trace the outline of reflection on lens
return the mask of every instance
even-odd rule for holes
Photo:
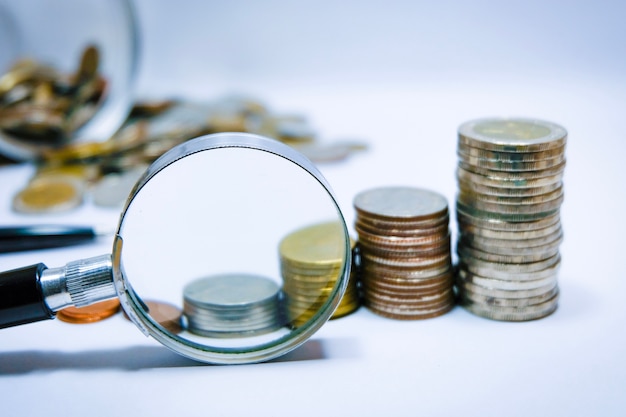
[[[279,142],[254,135],[237,133],[204,136],[176,147],[154,163],[136,187],[122,215],[114,252],[114,273],[122,305],[129,316],[144,332],[179,353],[203,361],[217,363],[240,363],[266,360],[281,355],[303,343],[332,315],[345,290],[350,269],[350,242],[344,220],[325,180],[313,165],[296,151]],[[161,325],[143,305],[141,299],[158,300],[175,306],[184,312],[180,322],[181,332],[173,332]],[[301,237],[293,257],[280,244],[285,237],[311,225],[324,225],[312,234]],[[288,293],[295,281],[304,277],[311,278],[298,293]],[[285,262],[291,269],[285,274]]]

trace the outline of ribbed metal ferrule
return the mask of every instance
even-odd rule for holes
[[[116,293],[113,281],[111,255],[102,255],[92,258],[80,260],[68,263],[65,268],[66,286],[74,305],[78,307],[86,306],[96,302],[115,297]]]

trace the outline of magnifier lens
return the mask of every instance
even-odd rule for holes
[[[124,307],[131,319],[148,334],[179,353],[203,361],[218,363],[255,362],[282,355],[305,341],[331,316],[345,289],[349,271],[350,243],[343,217],[324,179],[310,162],[292,149],[276,141],[248,134],[229,133],[202,137],[173,149],[155,163],[136,187],[122,215],[113,257],[116,286]],[[175,305],[183,312],[179,330],[159,323],[159,317],[146,306],[156,300]],[[306,296],[290,292],[288,288],[297,278],[305,282]]]

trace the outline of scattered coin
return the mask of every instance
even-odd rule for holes
[[[81,324],[97,322],[105,319],[114,315],[119,311],[120,305],[119,299],[115,298],[83,307],[68,307],[57,312],[57,318],[64,322],[76,324]]]
[[[173,147],[188,140],[205,134],[228,131],[238,131],[261,134],[284,142],[298,150],[314,162],[325,163],[344,160],[354,153],[366,149],[366,144],[358,142],[319,143],[314,130],[303,115],[280,116],[273,113],[257,100],[243,97],[229,97],[212,102],[199,102],[176,100],[143,101],[136,103],[129,118],[119,131],[106,141],[98,142],[65,143],[41,150],[41,166],[60,168],[82,166],[95,170],[96,174],[83,178],[88,186],[81,188],[81,198],[65,205],[40,206],[38,213],[55,212],[72,209],[82,202],[82,193],[89,197],[91,193],[97,205],[105,207],[116,207],[128,197],[122,193],[130,187],[138,167],[147,166]],[[41,67],[33,62],[0,78],[0,128],[10,126],[24,130],[27,122],[31,124],[31,129],[48,130],[45,134],[40,132],[40,136],[71,134],[65,131],[64,108],[54,95],[60,85],[41,82],[31,91],[25,82],[35,76],[45,80],[54,80],[57,75],[51,68]],[[75,84],[92,76],[97,63],[96,51],[90,48],[85,54],[81,67],[73,76],[63,80],[64,84],[63,91],[75,89]],[[42,194],[38,197],[42,200],[50,200],[43,187],[29,189],[30,195]],[[20,103],[32,96],[33,103],[24,108]],[[19,204],[13,205],[16,210],[30,210],[27,206]],[[17,105],[2,107],[9,99]],[[65,108],[73,104],[64,96]],[[47,102],[54,99],[54,105]]]
[[[78,67],[74,74],[64,74],[52,67],[32,60],[24,59],[17,61],[8,72],[0,78],[0,130],[14,141],[29,143],[35,143],[48,148],[53,148],[68,143],[74,132],[95,115],[104,95],[106,81],[98,74],[99,62],[99,51],[95,46],[90,45],[84,48]]]
[[[183,331],[182,322],[182,317],[183,313],[180,308],[172,304],[160,301],[149,300],[147,301],[141,301],[143,306],[149,314],[152,319],[157,323],[173,334],[177,334]],[[129,319],[129,317],[124,313],[124,318]]]

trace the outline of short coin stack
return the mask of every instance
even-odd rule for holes
[[[183,293],[184,298],[183,311],[187,324],[187,330],[192,333],[209,337],[243,337],[267,333],[282,327],[283,323],[281,311],[281,294],[280,287],[277,283],[266,277],[256,275],[232,273],[208,276],[194,281],[185,286]]]
[[[454,306],[453,273],[450,250],[449,215],[447,200],[440,194],[427,190],[408,187],[383,187],[360,192],[353,201],[358,216],[355,223],[361,255],[361,280],[364,304],[376,314],[395,319],[422,319],[439,316],[449,311]]]
[[[292,326],[300,327],[315,315],[328,300],[334,290],[344,267],[345,257],[345,237],[342,225],[338,222],[328,222],[313,225],[296,230],[285,237],[281,242],[279,247],[281,267],[281,274],[284,280],[283,289],[285,295],[287,315]],[[340,302],[331,319],[347,315],[358,309],[360,303],[355,270],[351,272],[346,290]]]
[[[459,258],[457,285],[462,305],[475,314],[496,320],[511,321],[522,321],[543,318],[556,310],[558,301],[557,271],[560,265],[559,247],[563,237],[559,214],[564,195],[562,181],[565,162],[564,152],[567,133],[563,127],[547,122],[523,119],[483,119],[465,123],[459,127],[458,153],[459,159],[457,174],[459,189],[456,206],[459,231],[457,251]]]

